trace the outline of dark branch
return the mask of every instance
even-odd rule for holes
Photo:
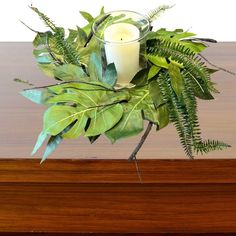
[[[150,132],[152,128],[153,123],[151,122],[149,122],[149,123],[145,131],[145,132],[141,138],[140,141],[134,150],[131,154],[129,158],[128,159],[129,161],[136,160],[136,156],[138,152],[142,146]]]
[[[214,64],[211,62],[205,57],[201,54],[198,55],[203,59],[210,65],[218,69],[230,74],[235,76],[236,74],[236,73],[231,71],[219,66]]]

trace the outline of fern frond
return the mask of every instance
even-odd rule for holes
[[[185,108],[181,102],[179,100],[176,94],[171,86],[170,78],[166,75],[161,74],[158,80],[157,80],[161,89],[161,93],[162,93],[164,99],[167,103],[168,109],[169,107],[170,121],[174,124],[180,139],[180,142],[184,149],[186,154],[189,158],[193,159],[192,146],[192,130],[191,126],[188,121],[188,115]]]
[[[150,11],[146,16],[148,18],[149,22],[152,22],[156,20],[164,11],[173,7],[174,6],[165,5],[161,5],[163,6],[160,6]]]
[[[209,139],[202,142],[198,143],[197,142],[194,146],[194,151],[196,151],[197,155],[200,151],[201,154],[207,153],[211,151],[218,150],[222,150],[226,148],[231,147],[230,145],[225,143],[221,141],[215,140],[209,140]]]
[[[201,134],[200,127],[197,114],[197,101],[192,87],[191,80],[184,74],[182,74],[184,78],[184,88],[182,92],[183,100],[183,101],[185,105],[186,111],[188,115],[188,120],[192,130],[191,129],[193,144],[193,147],[195,143],[200,143],[201,141]]]
[[[45,25],[51,29],[51,30],[55,32],[56,28],[57,28],[55,24],[50,20],[50,18],[43,13],[39,11],[36,7],[30,6],[31,9],[36,13],[37,13],[40,18],[44,21]]]
[[[215,91],[215,89],[211,80],[210,79],[210,75],[204,62],[197,56],[195,52],[188,48],[183,45],[179,44],[175,42],[171,42],[171,40],[150,40],[147,49],[147,53],[151,55],[156,55],[161,57],[170,58],[176,61],[184,66],[188,72],[188,73],[192,74],[193,77],[197,79],[198,83],[202,85],[205,89],[211,91]]]
[[[60,54],[64,56],[64,59],[66,63],[77,65],[81,66],[79,55],[71,43],[68,42],[65,38],[64,33],[60,28],[56,28],[56,31],[54,35],[51,40],[53,41],[53,43]]]

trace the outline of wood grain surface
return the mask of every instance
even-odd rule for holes
[[[42,115],[46,107],[36,105],[19,95],[19,91],[28,86],[12,82],[15,77],[30,81],[36,85],[42,85],[54,83],[54,80],[46,78],[38,69],[35,61],[32,55],[32,48],[30,43],[0,43],[0,109],[1,113],[0,120],[0,158],[29,158],[36,139],[42,127]],[[199,116],[204,138],[216,138],[225,141],[233,146],[227,150],[214,152],[204,156],[199,156],[199,158],[213,159],[214,158],[235,158],[236,146],[236,78],[228,74],[221,72],[217,72],[212,79],[219,85],[217,86],[221,93],[216,95],[215,101],[199,101]],[[50,158],[85,159],[91,158],[102,159],[127,159],[140,137],[141,136],[123,140],[112,146],[104,136],[91,146],[87,139],[82,137],[77,140],[65,140]],[[147,140],[140,153],[139,158],[146,159],[167,159],[171,158],[184,159],[186,158],[178,139],[174,126],[170,125],[159,132],[152,131],[150,136]],[[207,50],[205,54],[212,62],[229,69],[236,71],[236,43],[220,43],[212,44]],[[43,155],[41,151],[33,158],[38,158]]]
[[[214,79],[222,93],[216,96],[216,100],[211,102],[199,102],[199,113],[204,137],[215,137],[231,144],[232,148],[222,152],[215,152],[205,156],[200,156],[195,161],[185,160],[185,156],[179,144],[174,128],[170,126],[158,133],[152,132],[139,155],[139,165],[143,183],[140,183],[136,170],[135,163],[125,160],[135,145],[139,137],[122,141],[117,144],[113,145],[103,138],[93,145],[83,138],[69,142],[65,141],[51,157],[52,158],[40,166],[39,161],[40,152],[33,160],[29,155],[42,125],[42,115],[45,108],[31,103],[17,93],[26,86],[11,81],[16,77],[31,81],[37,85],[41,85],[52,82],[41,74],[37,69],[31,54],[32,49],[30,43],[0,43],[0,71],[1,75],[0,98],[0,209],[0,235],[49,235],[53,236],[72,235],[108,236],[135,235],[143,236],[160,235],[236,235],[236,160],[234,160],[236,152],[236,97],[235,89],[236,81],[234,77],[220,72],[215,75]],[[236,43],[220,43],[209,48],[206,54],[211,61],[232,70],[236,71]]]
[[[16,233],[28,232],[32,234],[45,233],[41,235],[56,235],[57,232],[66,235],[73,233],[77,235],[94,235],[113,235],[117,234],[124,235],[155,235],[174,234],[185,235],[204,234],[204,235],[232,233],[236,232],[236,160],[198,160],[194,161],[184,160],[143,160],[139,162],[144,183],[140,183],[136,173],[134,163],[121,160],[51,160],[40,166],[38,160],[21,160],[0,160],[0,232]]]

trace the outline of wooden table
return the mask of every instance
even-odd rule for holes
[[[199,102],[200,121],[204,137],[217,138],[231,144],[233,148],[220,152],[215,152],[205,156],[198,156],[195,161],[187,160],[180,146],[174,129],[171,125],[167,128],[157,133],[153,130],[139,155],[139,162],[143,183],[139,182],[134,163],[129,163],[126,159],[140,137],[122,141],[112,146],[105,138],[101,138],[96,144],[90,145],[87,140],[80,138],[71,142],[66,141],[60,146],[47,162],[39,166],[40,151],[37,157],[30,157],[30,153],[42,125],[42,115],[45,108],[35,105],[22,97],[17,93],[26,86],[12,82],[14,78],[18,77],[39,85],[52,82],[39,72],[31,55],[32,46],[28,43],[0,43],[0,69],[1,73],[0,100],[0,144],[0,235],[68,235],[102,235],[108,233],[112,235],[162,235],[166,233],[182,235],[221,233],[236,234],[236,160],[232,160],[236,154],[236,81],[234,77],[219,71],[213,77],[222,93],[216,96],[216,100],[211,102]],[[205,53],[211,61],[226,68],[236,71],[236,43],[220,43],[208,49]]]

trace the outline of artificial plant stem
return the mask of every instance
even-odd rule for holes
[[[151,122],[149,122],[147,127],[145,131],[138,144],[134,150],[131,154],[128,160],[131,161],[136,159],[136,156],[138,152],[142,146],[150,132],[152,128],[153,123]]]

